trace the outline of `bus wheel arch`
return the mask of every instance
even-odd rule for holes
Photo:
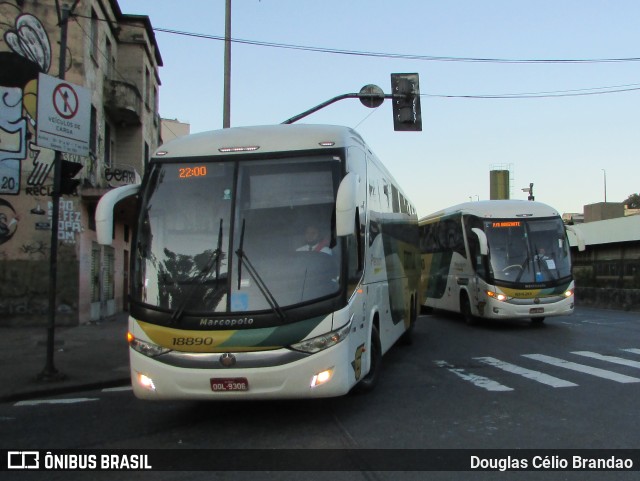
[[[361,379],[354,387],[353,392],[358,393],[367,393],[372,391],[376,386],[380,377],[382,358],[382,354],[379,331],[379,318],[377,312],[374,316],[371,329],[370,340],[368,351],[369,353],[369,371],[366,376]]]
[[[469,325],[473,325],[477,324],[478,318],[473,314],[470,299],[468,294],[466,290],[461,290],[460,295],[460,311],[465,321]]]

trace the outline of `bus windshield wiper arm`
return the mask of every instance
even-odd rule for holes
[[[199,284],[203,283],[206,277],[215,265],[215,276],[216,284],[219,278],[223,231],[223,220],[221,217],[219,227],[217,245],[216,249],[211,254],[206,263],[194,279],[194,285],[191,286],[188,292],[176,310],[172,313],[171,320],[172,322],[176,322],[180,320],[186,307],[191,299],[198,283]]]
[[[239,247],[236,251],[238,258],[238,290],[241,290],[242,270],[242,266],[244,266],[256,283],[260,291],[273,311],[280,319],[283,323],[286,322],[286,317],[284,313],[266,284],[254,267],[248,258],[245,251],[243,250],[245,226],[245,220],[243,220]]]

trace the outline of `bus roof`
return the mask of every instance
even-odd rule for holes
[[[552,217],[559,216],[558,211],[550,206],[541,202],[520,200],[485,200],[487,201],[469,202],[456,205],[433,213],[420,219],[420,223],[426,223],[444,216],[451,215],[457,213],[473,215],[483,218],[505,218],[528,217]]]
[[[160,159],[185,157],[226,156],[249,151],[260,153],[318,149],[326,147],[345,147],[355,143],[364,146],[364,142],[360,135],[352,129],[347,127],[328,125],[294,124],[278,124],[275,125],[237,127],[192,134],[174,139],[159,147],[156,151],[154,157]],[[238,149],[229,151],[223,149]]]

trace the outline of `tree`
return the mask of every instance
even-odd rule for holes
[[[622,203],[625,205],[630,209],[640,209],[640,194],[636,193],[634,194],[629,195],[629,197]]]

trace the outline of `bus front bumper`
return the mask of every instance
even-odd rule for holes
[[[333,397],[346,394],[355,383],[354,371],[351,363],[347,358],[348,342],[342,342],[323,351],[286,364],[266,367],[208,369],[173,366],[146,356],[130,348],[131,377],[134,394],[140,399],[153,400],[222,400],[243,399],[248,400]],[[331,375],[329,380],[323,383],[313,386],[314,378],[322,374]]]
[[[484,306],[483,317],[498,319],[521,318],[540,318],[567,315],[574,313],[574,295],[567,297],[559,298],[554,302],[541,302],[537,304],[533,302],[523,302],[521,299],[518,304],[507,301],[500,301],[489,298]]]

